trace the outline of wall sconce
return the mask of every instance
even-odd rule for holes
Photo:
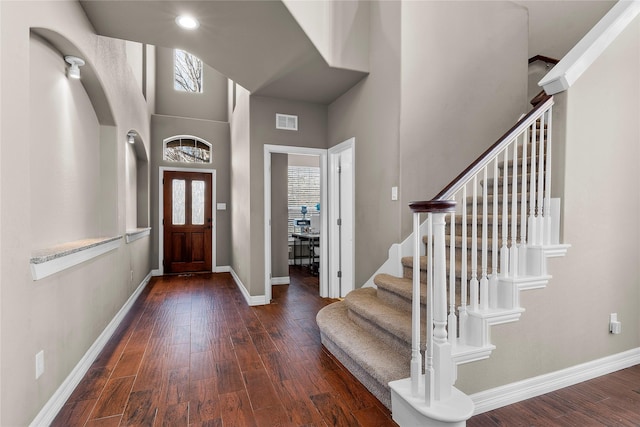
[[[134,144],[135,142],[135,138],[137,135],[137,133],[133,131],[129,131],[127,134],[127,142],[130,144]]]
[[[69,78],[80,79],[80,71],[79,67],[85,65],[85,61],[83,59],[73,56],[65,56],[64,59],[70,66],[67,73]]]

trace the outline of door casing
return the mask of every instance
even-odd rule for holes
[[[320,215],[321,226],[320,239],[320,297],[328,297],[328,257],[327,208],[327,149],[320,149],[303,147],[274,145],[264,144],[264,151],[264,251],[265,255],[264,274],[265,303],[269,304],[272,296],[271,269],[272,256],[271,255],[271,153],[315,155],[320,156],[320,202],[321,206]]]
[[[330,251],[329,256],[329,280],[328,289],[330,298],[336,298],[345,297],[347,293],[355,288],[355,220],[355,138],[352,137],[328,150],[328,160],[329,236]],[[337,169],[340,162],[340,156],[349,150],[351,155],[351,167],[341,173],[343,189],[349,186],[348,190],[352,196],[349,200],[344,200],[341,204],[340,177]],[[342,220],[342,227],[337,226],[338,219]],[[341,278],[337,277],[339,269],[341,270]]]

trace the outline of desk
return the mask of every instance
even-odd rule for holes
[[[306,242],[308,246],[309,267],[313,273],[317,273],[318,269],[315,260],[318,256],[315,252],[315,247],[319,246],[320,232],[312,233],[302,232],[300,233],[292,233],[292,237],[296,239],[301,242]],[[295,256],[296,252],[295,245],[295,240],[294,243],[294,263],[295,261]]]

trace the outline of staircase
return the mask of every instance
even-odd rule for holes
[[[562,255],[567,246],[557,244],[557,212],[553,212],[550,194],[551,112],[553,99],[547,96],[530,112],[432,201],[411,203],[414,214],[414,233],[406,243],[413,246],[412,255],[398,258],[402,266],[402,276],[383,273],[374,276],[375,287],[365,287],[352,291],[344,300],[325,307],[317,316],[323,344],[382,402],[393,411],[394,419],[401,425],[463,425],[473,412],[473,402],[454,387],[457,365],[488,358],[494,348],[489,339],[489,326],[518,320],[524,309],[519,306],[519,291],[544,287],[549,279],[546,272],[546,257]]]

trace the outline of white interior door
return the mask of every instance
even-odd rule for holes
[[[331,227],[330,238],[330,297],[343,297],[354,288],[354,165],[354,139],[352,138],[328,150],[330,154],[330,223]]]

